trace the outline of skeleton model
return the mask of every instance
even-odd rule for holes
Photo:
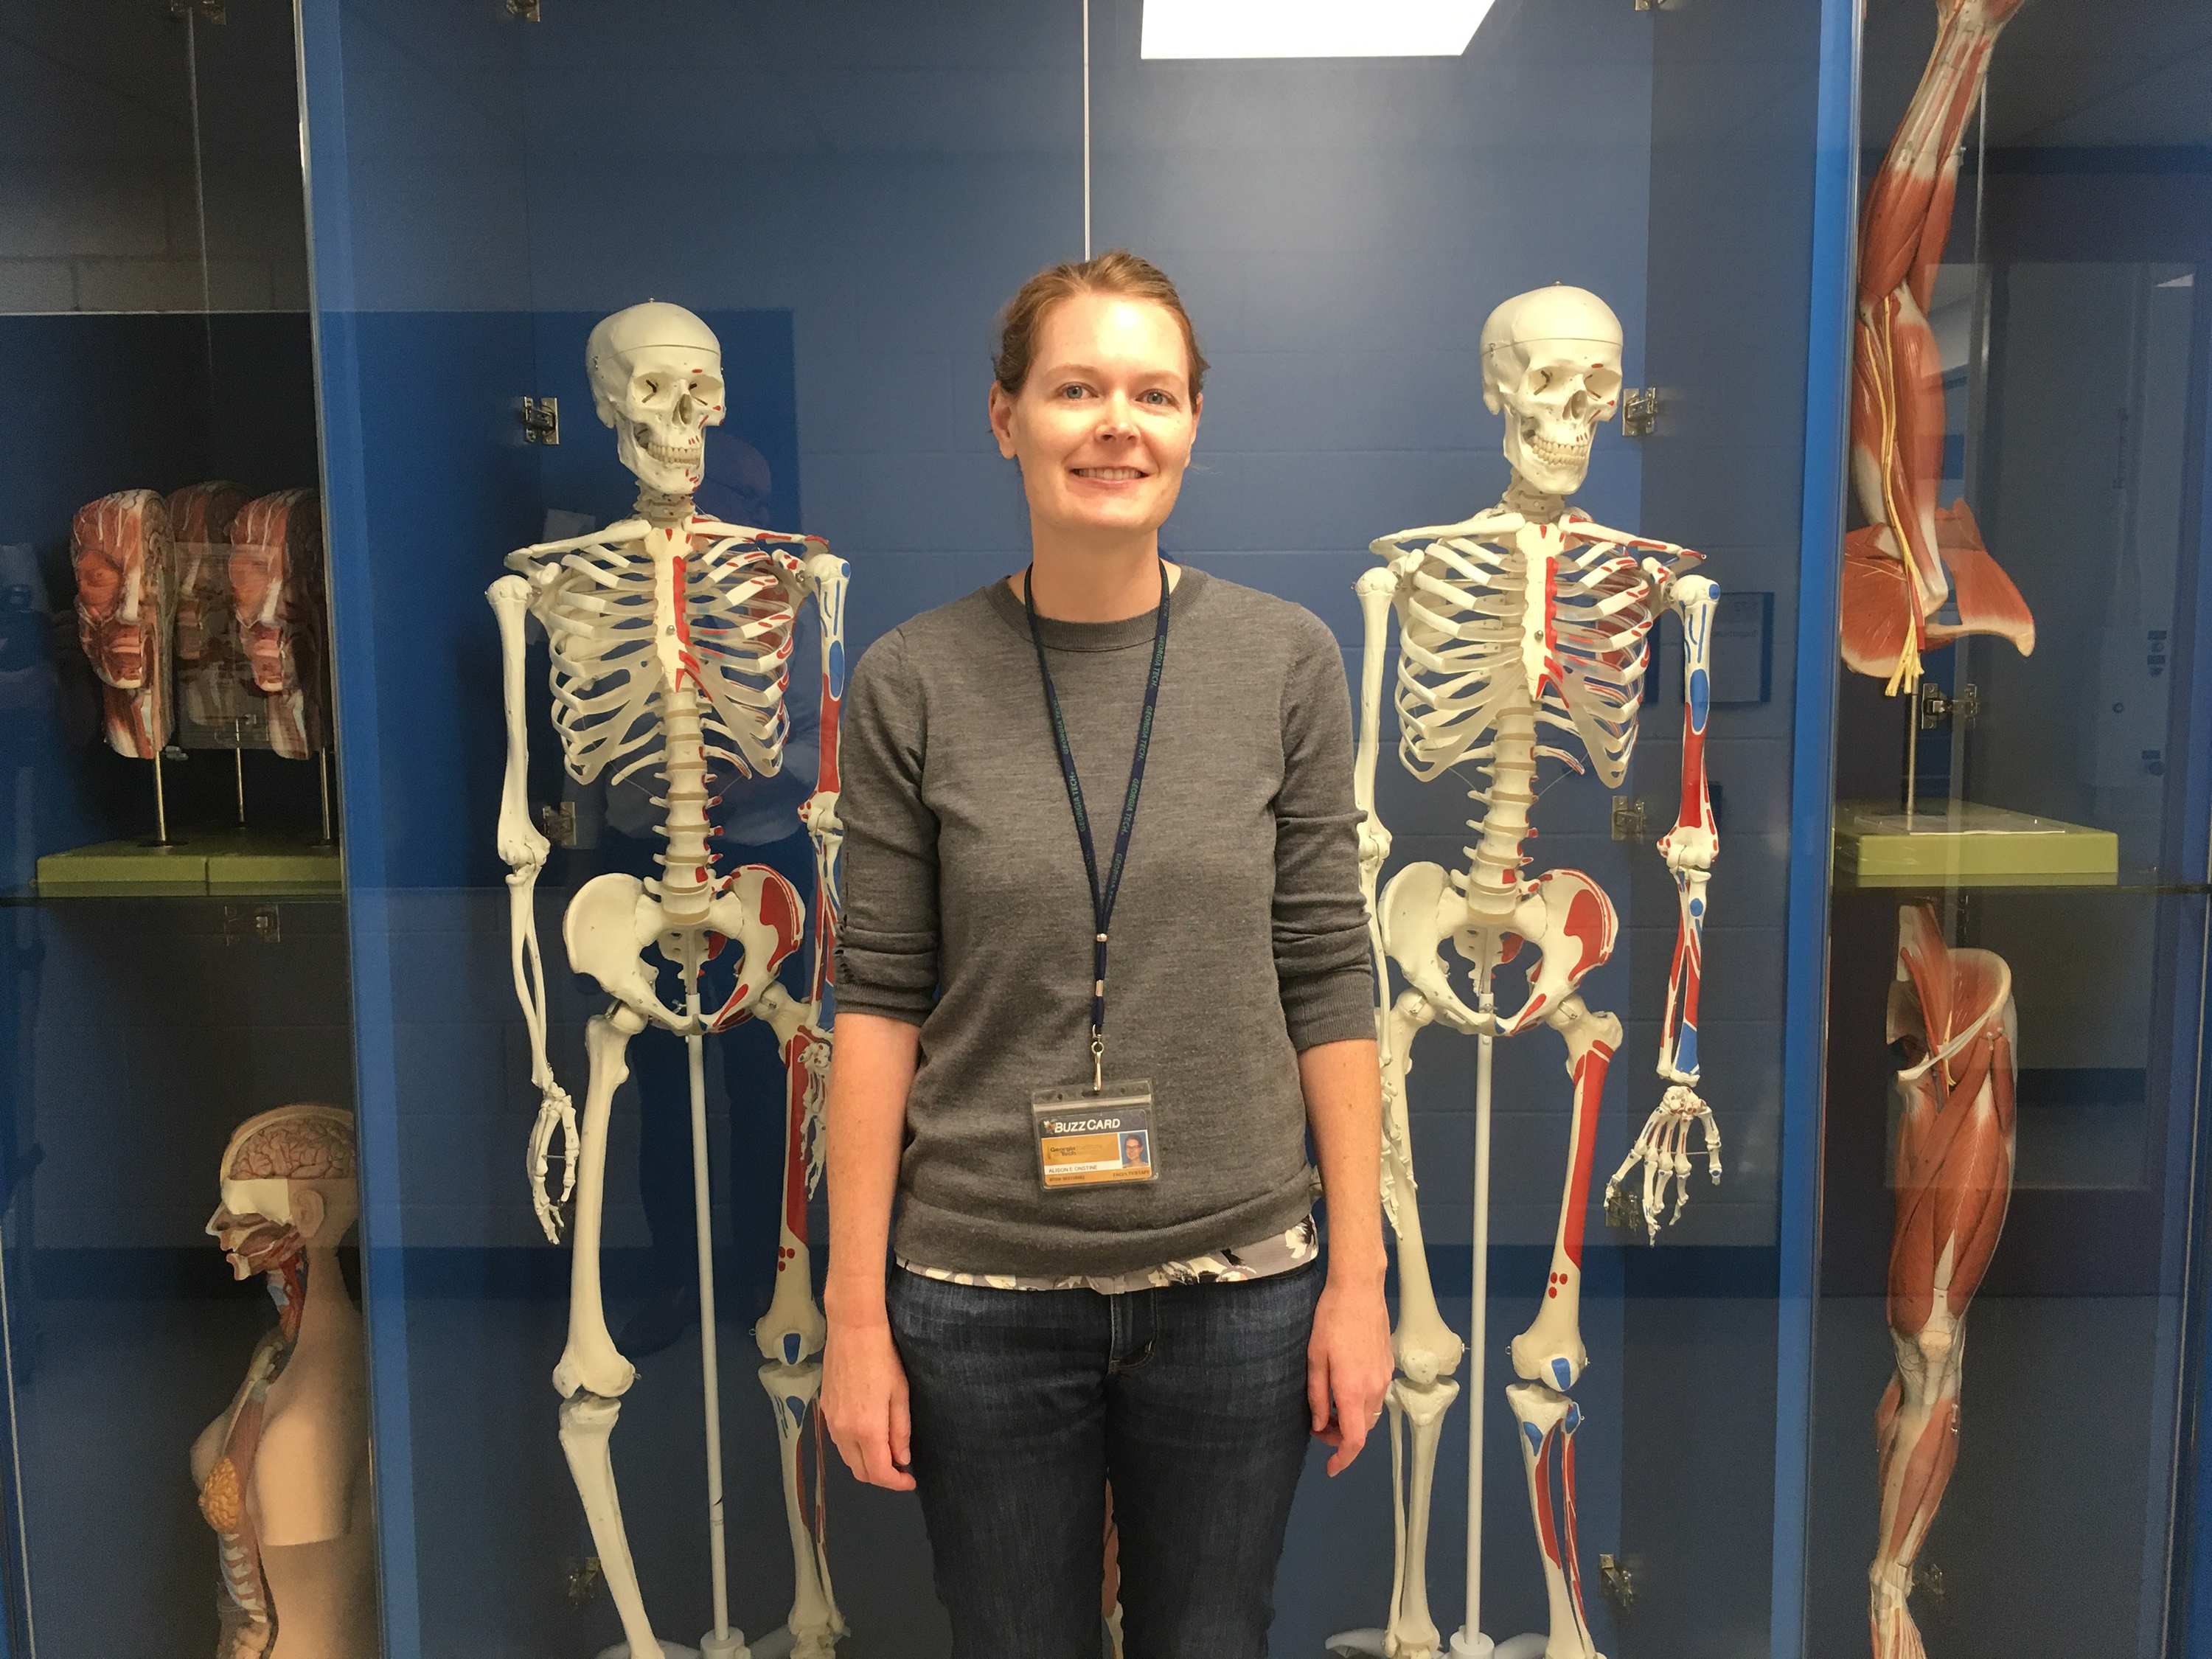
[[[1356,790],[1362,811],[1361,872],[1382,978],[1378,1019],[1384,1098],[1383,1203],[1398,1237],[1401,1311],[1393,1342],[1400,1374],[1389,1390],[1397,1555],[1389,1626],[1331,1638],[1333,1650],[1426,1659],[1439,1650],[1425,1585],[1428,1521],[1441,1419],[1455,1396],[1462,1345],[1441,1318],[1429,1275],[1415,1194],[1406,1094],[1412,1039],[1431,1021],[1478,1038],[1473,1330],[1478,1384],[1484,1343],[1493,1040],[1545,1024],[1564,1040],[1574,1095],[1565,1194],[1550,1272],[1534,1322],[1510,1345],[1519,1382],[1506,1391],[1519,1431],[1551,1611],[1547,1659],[1589,1659],[1594,1651],[1581,1599],[1574,1513],[1574,1437],[1583,1416],[1569,1393],[1589,1362],[1577,1328],[1582,1245],[1600,1093],[1622,1029],[1615,1015],[1587,1008],[1577,988],[1613,951],[1618,924],[1613,903],[1588,875],[1564,868],[1523,878],[1539,758],[1583,770],[1572,753],[1540,742],[1543,726],[1573,734],[1605,784],[1620,783],[1634,745],[1651,628],[1668,608],[1680,616],[1686,656],[1681,813],[1658,845],[1678,887],[1680,921],[1658,1060],[1665,1095],[1607,1189],[1655,1231],[1671,1183],[1677,1215],[1688,1194],[1690,1127],[1698,1124],[1711,1178],[1721,1176],[1717,1129],[1699,1097],[1696,1034],[1707,873],[1717,849],[1703,763],[1714,584],[1686,573],[1698,555],[1602,527],[1565,504],[1585,478],[1595,425],[1613,414],[1621,385],[1622,329],[1609,307],[1587,290],[1557,285],[1510,299],[1491,315],[1482,334],[1486,404],[1506,416],[1504,452],[1514,476],[1502,503],[1459,524],[1403,531],[1371,544],[1385,564],[1357,582],[1365,629]],[[1390,838],[1373,810],[1382,672],[1391,611],[1400,622],[1396,696],[1402,763],[1423,782],[1470,761],[1487,775],[1465,872],[1418,862],[1400,871],[1374,902]],[[1450,1647],[1462,1659],[1493,1651],[1480,1626],[1481,1407],[1479,1387],[1471,1404],[1466,1621]],[[1492,975],[1525,949],[1528,995],[1510,1012],[1496,1006]],[[1472,966],[1473,1004],[1453,988],[1439,950],[1447,939]],[[1390,1002],[1386,962],[1397,963],[1407,988]],[[1640,1163],[1641,1194],[1618,1188]],[[1534,1655],[1534,1637],[1505,1644]]]
[[[1917,1659],[1925,1651],[1907,1607],[1915,1560],[1945,1491],[1957,1455],[1965,1314],[1995,1251],[2008,1204],[2014,1153],[2015,1020],[2008,965],[1990,951],[1948,949],[1931,907],[1923,903],[1900,909],[1897,971],[1888,1001],[1887,1036],[1910,1063],[1896,1075],[1902,1103],[1894,1156],[1895,1214],[1887,1305],[1897,1366],[1876,1416],[1881,1502],[1877,1553],[1869,1571],[1871,1644],[1877,1659]]]
[[[1911,692],[1922,675],[1922,651],[1974,633],[2000,635],[2026,654],[2034,647],[2034,621],[2016,588],[1984,547],[1977,523],[1965,501],[1937,506],[1946,422],[1942,361],[1926,313],[1950,229],[1965,125],[1980,98],[1996,38],[2023,0],[1937,0],[1939,31],[1925,73],[1868,195],[1862,219],[1850,428],[1853,490],[1867,525],[1847,536],[1841,603],[1843,659],[1854,672],[1884,678],[1888,693]],[[1955,623],[1939,617],[1948,600],[1955,606]]]
[[[843,678],[842,615],[848,568],[817,539],[776,536],[698,515],[692,497],[703,475],[703,428],[724,418],[719,342],[698,318],[675,305],[649,302],[607,317],[592,332],[586,356],[596,405],[640,486],[636,515],[592,535],[521,549],[488,592],[501,629],[508,751],[498,826],[499,853],[510,867],[512,965],[542,1103],[527,1154],[538,1215],[550,1238],[558,1238],[560,1203],[576,1196],[568,1340],[556,1370],[562,1440],[632,1656],[690,1651],[656,1641],[645,1613],[618,1507],[609,1439],[635,1370],[616,1347],[604,1316],[599,1269],[608,1127],[629,1042],[650,1024],[684,1037],[689,1052],[714,1628],[701,1642],[708,1659],[740,1659],[749,1650],[728,1623],[702,1040],[756,1016],[774,1028],[787,1072],[784,1206],[775,1297],[756,1333],[778,1430],[796,1584],[789,1627],[799,1659],[828,1655],[846,1628],[832,1598],[822,1540],[819,1423],[811,1505],[799,1476],[802,1432],[818,1390],[824,1321],[812,1297],[805,1218],[829,1038],[818,1024],[836,916],[836,720]],[[613,1001],[586,1029],[589,1074],[581,1126],[547,1061],[544,974],[536,933],[532,890],[549,845],[528,820],[524,670],[525,617],[536,617],[550,636],[554,717],[568,774],[581,782],[653,772],[665,812],[658,881],[605,873],[585,884],[567,908],[562,936],[571,969],[594,979]],[[821,758],[817,788],[801,811],[816,853],[815,949],[810,1000],[799,1003],[775,981],[776,967],[798,947],[806,921],[797,892],[762,866],[716,874],[708,814],[716,778],[776,773],[784,760],[787,664],[803,601],[814,599],[822,634]],[[711,1011],[702,1005],[701,966],[734,943],[734,990]],[[680,978],[682,1006],[661,1000],[654,951]],[[558,1200],[547,1191],[548,1152],[557,1135],[566,1172]]]

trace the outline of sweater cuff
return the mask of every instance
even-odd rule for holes
[[[1282,983],[1280,992],[1287,1030],[1296,1051],[1301,1052],[1323,1043],[1351,1040],[1373,1040],[1376,1032],[1373,975],[1370,966],[1364,959],[1334,971]]]
[[[927,934],[874,934],[863,940],[848,935],[838,939],[835,953],[836,1006],[841,1009],[880,1015],[918,1025],[924,1023],[935,1006],[937,985],[935,941]]]

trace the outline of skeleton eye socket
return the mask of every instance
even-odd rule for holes
[[[1528,378],[1527,390],[1530,392],[1540,392],[1548,388],[1553,378],[1550,370],[1540,369],[1531,369]]]

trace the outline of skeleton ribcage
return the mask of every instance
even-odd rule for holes
[[[634,544],[602,544],[562,555],[562,569],[535,606],[550,635],[554,716],[568,773],[580,781],[592,782],[613,766],[615,784],[661,760],[666,682],[655,641],[655,579],[652,560]],[[790,720],[784,702],[787,667],[805,586],[799,562],[781,544],[754,539],[698,540],[683,563],[680,602],[684,681],[700,694],[699,720],[708,757],[730,763],[739,774],[774,775],[780,769]]]
[[[1650,580],[1634,561],[1596,545],[1563,542],[1553,557],[1533,559],[1517,547],[1457,538],[1433,542],[1401,599],[1401,655],[1395,701],[1401,724],[1401,760],[1423,782],[1465,759],[1487,757],[1484,744],[1504,711],[1528,704],[1531,653],[1540,653],[1540,688],[1532,705],[1535,722],[1576,733],[1600,779],[1611,787],[1620,782],[1634,745],[1652,617]]]

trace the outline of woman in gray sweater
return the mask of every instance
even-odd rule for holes
[[[1157,533],[1175,504],[1200,414],[1205,362],[1174,287],[1149,263],[1119,251],[1033,277],[1006,308],[988,408],[1001,453],[1018,462],[1031,517],[1030,568],[893,629],[856,666],[843,709],[844,913],[828,1117],[830,1228],[823,1412],[858,1478],[921,1495],[957,1659],[1096,1659],[1108,1480],[1119,1528],[1126,1640],[1139,1659],[1255,1659],[1265,1652],[1274,1572],[1310,1432],[1331,1444],[1330,1474],[1351,1462],[1377,1419],[1391,1369],[1378,1194],[1379,1107],[1370,962],[1358,883],[1348,698],[1340,653],[1326,627],[1299,606],[1163,561]],[[1325,1267],[1310,1212],[1318,1193],[1329,1199]]]

